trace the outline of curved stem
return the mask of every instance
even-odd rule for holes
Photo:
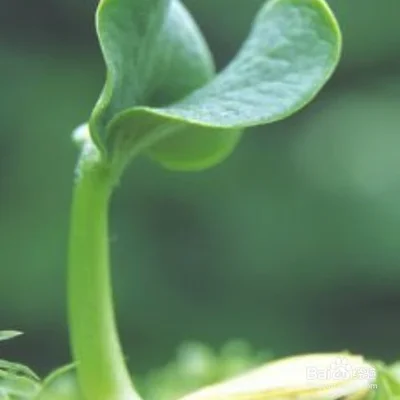
[[[133,387],[124,360],[116,328],[110,280],[108,228],[108,208],[112,185],[108,169],[97,159],[83,154],[74,193],[71,220],[68,279],[69,318],[70,338],[74,359],[77,363],[78,380],[85,400],[140,400]]]

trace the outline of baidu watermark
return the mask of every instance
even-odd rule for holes
[[[323,368],[312,366],[307,366],[306,372],[307,380],[323,382],[324,381],[334,384],[335,381],[360,380],[371,382],[376,382],[376,371],[373,367],[365,366],[358,366],[358,367],[349,364],[345,357],[339,357],[327,368]],[[377,389],[377,383],[370,383],[369,385],[370,389]]]

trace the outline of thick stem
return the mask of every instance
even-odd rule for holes
[[[85,400],[140,400],[133,387],[124,360],[116,328],[110,280],[108,228],[108,208],[112,187],[108,171],[99,161],[83,157],[79,176],[76,183],[72,207],[69,258],[69,277],[68,288],[70,340],[74,359],[77,363],[78,380]]]

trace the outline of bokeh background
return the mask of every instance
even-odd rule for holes
[[[348,350],[391,361],[400,357],[400,71],[400,1],[391,0],[331,0],[344,33],[344,51],[340,67],[317,99],[305,109],[286,121],[249,131],[236,151],[224,164],[201,173],[171,173],[143,158],[132,164],[112,202],[112,241],[114,284],[121,334],[133,371],[142,372],[166,363],[183,340],[198,340],[216,349],[231,338],[243,338],[257,350],[269,350],[276,356],[313,351]],[[26,336],[2,346],[0,356],[27,363],[42,374],[69,361],[65,296],[67,231],[73,174],[77,153],[70,136],[73,129],[86,120],[103,85],[104,68],[92,24],[96,0],[0,0],[0,329],[21,329]],[[236,53],[262,0],[186,0],[209,42],[220,70]]]

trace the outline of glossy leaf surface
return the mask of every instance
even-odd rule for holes
[[[131,156],[143,151],[168,168],[187,170],[206,168],[224,159],[234,148],[243,129],[279,120],[292,114],[310,102],[331,76],[338,62],[341,49],[341,36],[336,21],[324,0],[273,0],[266,3],[257,15],[250,33],[237,55],[221,73],[215,75],[210,53],[201,34],[191,16],[178,0],[102,0],[97,15],[97,29],[107,68],[107,82],[90,120],[90,132],[94,141],[111,160],[118,159],[117,163],[126,163]]]

